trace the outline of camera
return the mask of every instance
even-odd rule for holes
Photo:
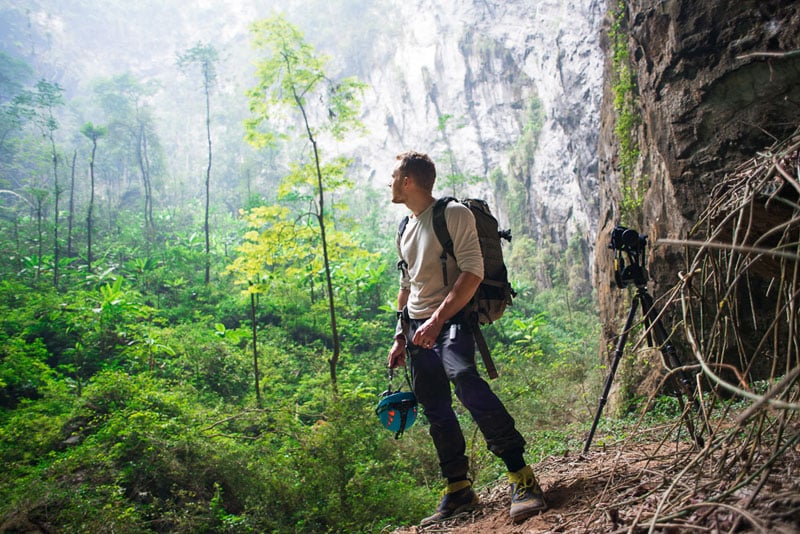
[[[661,322],[659,311],[655,307],[653,299],[647,291],[648,274],[646,268],[646,254],[647,236],[640,234],[636,231],[617,225],[611,231],[609,248],[614,249],[614,277],[617,286],[622,290],[633,283],[637,288],[624,326],[617,339],[617,343],[610,369],[594,420],[583,450],[584,454],[588,451],[611,387],[613,378],[622,355],[627,338],[633,326],[637,309],[641,305],[645,333],[649,347],[657,347],[661,350],[663,362],[667,368],[678,371],[676,383],[681,406],[683,406],[683,394],[690,399],[696,412],[701,413],[701,407],[690,375],[685,375],[676,350],[670,341],[670,334]],[[704,441],[701,435],[702,431],[696,432],[692,419],[685,410],[683,416],[688,432],[699,448],[704,447]],[[710,426],[706,422],[706,429],[711,432]]]
[[[612,230],[609,248],[625,252],[634,253],[639,253],[644,251],[647,243],[647,236],[638,233],[637,231],[618,225]]]
[[[645,285],[648,277],[645,265],[645,253],[647,242],[647,236],[639,233],[634,230],[618,225],[612,229],[609,247],[615,251],[614,263],[615,271],[614,276],[617,287],[623,289],[632,284],[641,287]],[[623,253],[628,257],[627,265]]]

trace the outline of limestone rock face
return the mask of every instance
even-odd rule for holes
[[[800,125],[800,3],[780,0],[713,0],[702,2],[688,0],[626,1],[630,55],[638,86],[637,100],[641,121],[637,134],[641,154],[635,174],[648,182],[639,220],[627,223],[648,236],[650,245],[649,266],[652,292],[657,296],[677,282],[678,271],[685,268],[683,250],[656,243],[661,238],[685,238],[707,204],[711,188],[743,161],[790,134]],[[617,164],[618,146],[613,134],[614,114],[610,92],[616,76],[607,58],[599,150],[600,216],[598,223],[595,269],[602,320],[606,326],[605,339],[613,338],[630,303],[629,293],[612,287],[614,267],[608,245],[609,232],[619,220],[620,192]]]
[[[360,146],[350,147],[367,173],[373,174],[376,186],[384,185],[398,151],[413,149],[430,153],[437,163],[442,193],[481,195],[488,199],[505,225],[510,202],[522,205],[523,228],[513,228],[515,235],[525,235],[564,248],[568,239],[577,234],[592,246],[597,215],[597,145],[603,61],[599,40],[605,5],[601,0],[546,0],[539,2],[442,2],[421,0],[395,3],[397,19],[403,21],[400,32],[387,32],[374,44],[379,58],[369,70],[364,105],[366,126],[371,133]],[[478,178],[468,186],[448,191],[444,185],[447,174]],[[522,185],[517,190],[509,191],[510,180]]]

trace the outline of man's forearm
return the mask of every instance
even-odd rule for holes
[[[459,276],[450,292],[442,303],[431,317],[431,320],[440,325],[442,325],[464,308],[472,298],[480,285],[482,278],[472,273],[466,272],[462,272]]]
[[[406,289],[400,289],[397,300],[398,306],[398,311],[402,311],[405,307],[407,303],[409,296],[410,290]],[[405,334],[403,326],[403,318],[398,316],[396,329],[395,334],[395,339],[400,339],[405,343]]]
[[[406,305],[409,297],[410,291],[409,289],[400,289],[397,298],[398,310],[402,310]]]

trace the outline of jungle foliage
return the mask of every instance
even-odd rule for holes
[[[394,325],[394,225],[349,216],[347,211],[376,212],[379,206],[356,206],[347,160],[318,160],[282,130],[269,130],[272,145],[224,170],[241,183],[214,197],[216,172],[204,174],[206,194],[188,198],[167,156],[182,148],[159,138],[146,84],[127,75],[97,82],[94,102],[68,102],[78,120],[56,121],[67,101],[60,86],[31,83],[29,70],[17,67],[16,94],[2,100],[0,151],[0,457],[0,530],[29,529],[87,532],[377,532],[391,525],[412,522],[429,513],[441,485],[424,418],[399,441],[378,425],[373,409],[386,383],[385,362]],[[571,272],[574,257],[567,251],[541,250],[523,239],[510,253],[514,283],[520,295],[505,318],[485,330],[502,377],[492,385],[508,403],[530,443],[531,461],[569,446],[566,424],[589,418],[598,381],[595,364],[597,319],[591,293]],[[500,464],[490,456],[466,413],[461,413],[470,441],[475,481],[488,484],[500,475]],[[357,96],[351,82],[336,84],[332,129],[340,128]],[[250,134],[262,140],[268,129],[265,86],[255,88]],[[253,166],[269,170],[257,188],[249,181]],[[340,342],[333,375],[329,355]],[[336,194],[336,201],[323,202],[323,194]],[[225,209],[234,197],[237,210]],[[339,333],[330,328],[335,315]]]

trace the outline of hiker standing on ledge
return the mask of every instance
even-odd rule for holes
[[[434,230],[433,207],[437,200],[432,195],[436,174],[434,163],[425,153],[407,152],[399,155],[392,176],[392,202],[405,205],[412,212],[397,240],[402,275],[398,298],[399,318],[393,344],[389,353],[389,368],[405,365],[406,349],[410,356],[413,390],[430,424],[430,431],[438,456],[442,475],[448,481],[443,497],[434,514],[421,522],[421,526],[432,524],[471,508],[479,502],[469,479],[465,440],[452,406],[450,383],[454,384],[456,396],[469,411],[484,436],[489,450],[505,462],[511,486],[511,519],[521,521],[547,508],[544,497],[531,469],[524,459],[525,440],[516,429],[514,420],[477,370],[475,360],[475,339],[462,309],[469,303],[483,279],[483,260],[473,213],[459,202],[449,202],[445,208],[445,220],[452,239],[455,258],[445,255]]]

